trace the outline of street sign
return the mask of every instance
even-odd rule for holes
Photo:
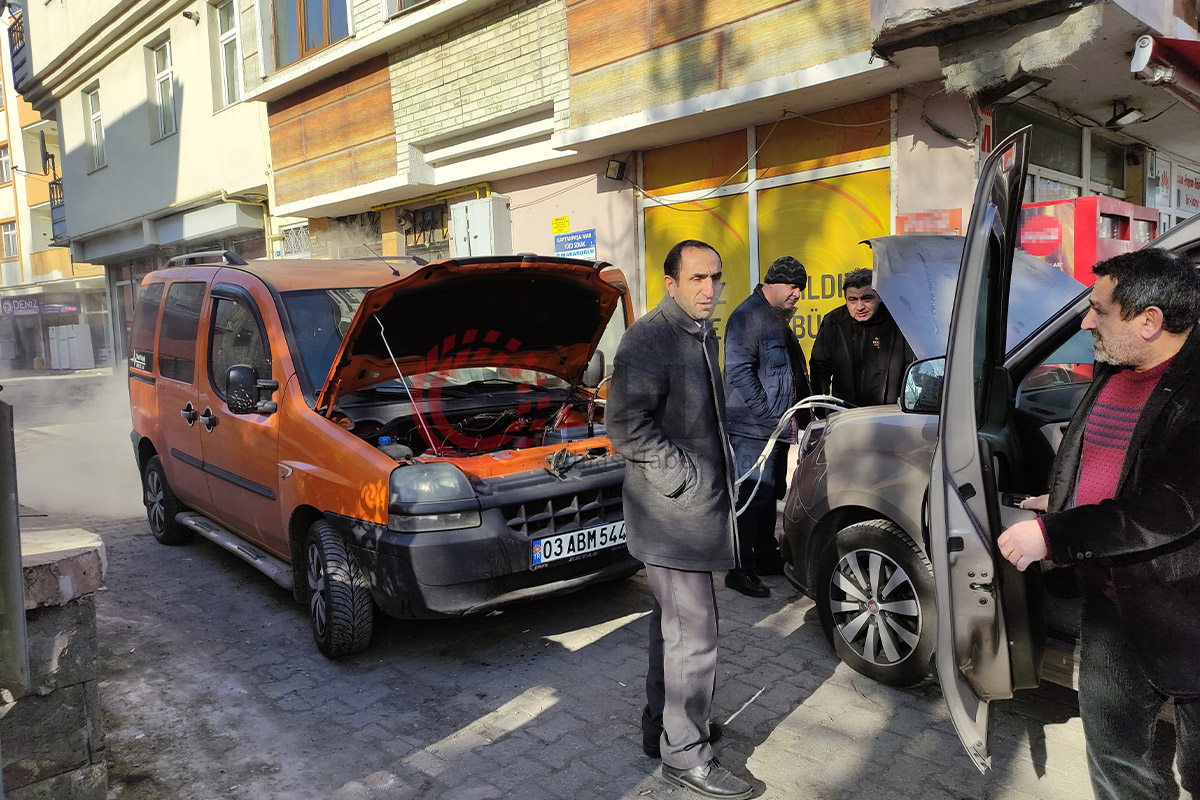
[[[559,234],[554,236],[555,255],[559,256],[586,259],[597,259],[595,235],[595,228],[576,232]]]

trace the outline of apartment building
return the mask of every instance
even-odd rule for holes
[[[113,364],[111,329],[102,267],[72,260],[69,248],[54,245],[52,231],[52,206],[60,187],[58,167],[60,155],[54,125],[40,117],[14,90],[10,61],[6,52],[0,60],[0,198],[0,375],[34,369],[76,369]]]
[[[957,231],[969,216],[975,166],[997,138],[1020,125],[1034,124],[1038,150],[1029,201],[1095,194],[1160,209],[1159,230],[1192,213],[1193,195],[1177,192],[1200,161],[1193,129],[1196,109],[1181,80],[1191,63],[1158,65],[1176,77],[1156,82],[1129,70],[1139,37],[1168,42],[1197,39],[1194,6],[1180,2],[912,2],[896,0],[766,0],[721,4],[688,0],[323,0],[242,0],[246,98],[266,103],[277,211],[310,220],[297,240],[329,255],[378,251],[427,257],[507,249],[600,258],[625,268],[640,312],[662,298],[661,258],[674,241],[691,236],[712,242],[724,256],[727,286],[719,319],[750,292],[772,260],[787,252],[807,263],[813,276],[793,325],[807,348],[824,313],[838,304],[838,275],[871,262],[862,240],[892,232]]]
[[[247,258],[265,256],[275,232],[270,215],[271,180],[263,105],[243,102],[242,67],[245,15],[239,1],[197,2],[74,0],[69,3],[29,4],[20,9],[8,29],[15,88],[56,129],[61,155],[62,191],[53,208],[52,241],[69,245],[73,260],[103,265],[114,316],[114,348],[118,359],[126,354],[134,291],[142,276],[180,253],[202,250],[232,250]]]

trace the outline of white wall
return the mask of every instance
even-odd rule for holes
[[[931,82],[912,86],[898,93],[896,148],[896,214],[903,214],[945,209],[961,208],[964,227],[969,217],[975,182],[974,168],[975,147],[950,140],[937,132],[921,117],[922,112],[938,126],[967,141],[973,140],[976,134],[973,113],[964,95],[943,94],[940,82]]]
[[[230,193],[264,189],[268,181],[264,104],[242,103],[215,111],[212,61],[216,56],[216,44],[207,18],[213,8],[204,2],[151,4],[173,12],[139,38],[124,40],[124,47],[96,71],[86,71],[62,82],[56,94],[69,236],[85,235],[138,220],[142,217],[223,189]],[[159,140],[147,46],[169,35],[172,47],[177,133]],[[89,123],[83,104],[83,89],[99,85],[103,113],[106,165],[92,172],[86,131]],[[70,22],[64,26],[68,34],[78,31],[80,19],[113,3],[71,0]],[[44,17],[57,18],[65,6],[58,0],[51,0]],[[199,25],[180,16],[183,9],[203,15]],[[40,43],[32,46],[42,62]],[[139,10],[148,4],[134,3]]]

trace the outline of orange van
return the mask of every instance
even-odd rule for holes
[[[528,255],[461,258],[435,262],[266,260],[247,263],[235,254],[220,251],[182,256],[143,279],[135,308],[129,365],[132,436],[151,532],[163,544],[181,544],[197,533],[248,561],[307,604],[316,645],[332,658],[360,651],[370,643],[376,610],[399,618],[430,618],[474,613],[632,575],[641,565],[626,552],[621,490],[624,466],[604,434],[604,353],[612,353],[632,317],[622,272],[604,263]]]

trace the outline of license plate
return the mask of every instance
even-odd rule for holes
[[[624,544],[626,540],[625,522],[621,521],[592,528],[536,539],[532,543],[531,567],[536,568],[555,561],[568,560],[581,555]]]

